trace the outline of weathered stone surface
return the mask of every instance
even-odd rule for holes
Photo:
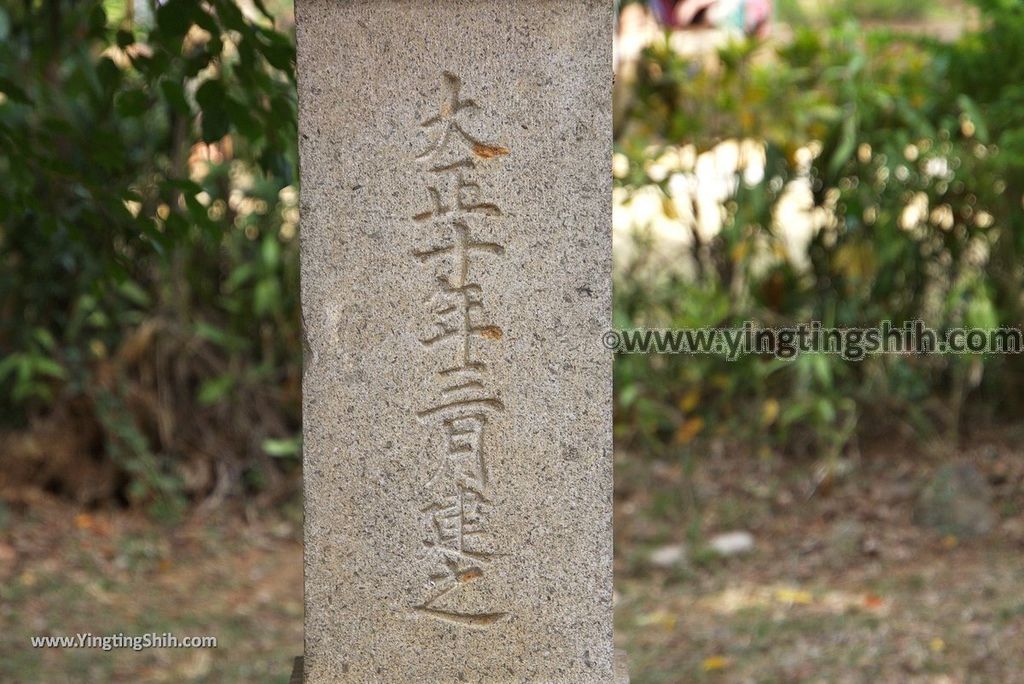
[[[612,641],[611,356],[602,348],[601,333],[610,327],[611,3],[606,0],[298,0],[303,307],[307,344],[304,390],[306,682],[504,682],[605,683],[614,681]]]

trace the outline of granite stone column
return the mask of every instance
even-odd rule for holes
[[[302,307],[307,341],[304,382],[305,571],[305,681],[310,684],[334,682],[498,682],[615,683],[612,637],[612,512],[611,359],[600,338],[611,325],[611,0],[297,0],[301,176]]]

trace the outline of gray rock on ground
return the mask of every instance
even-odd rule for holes
[[[687,551],[685,545],[679,544],[670,544],[653,549],[649,555],[649,561],[651,565],[663,569],[667,569],[683,565],[687,562]]]
[[[732,531],[716,535],[709,540],[708,547],[720,556],[727,557],[745,554],[753,551],[755,546],[755,541],[753,535],[746,531],[738,530],[740,531]]]
[[[982,536],[993,530],[997,517],[993,507],[991,490],[983,474],[973,464],[961,462],[946,464],[939,468],[919,494],[913,518],[917,524],[944,534],[966,539]]]

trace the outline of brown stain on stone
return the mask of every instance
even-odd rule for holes
[[[466,583],[482,577],[483,573],[479,568],[473,567],[462,572],[457,575],[457,581],[461,583]]]
[[[498,340],[502,339],[503,335],[501,328],[494,326],[486,326],[480,330],[480,335],[484,338],[491,340]]]
[[[495,145],[488,145],[481,143],[476,143],[473,147],[474,154],[483,159],[491,159],[500,156],[504,156],[509,154],[508,148]]]

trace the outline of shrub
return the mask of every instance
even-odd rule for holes
[[[0,428],[25,430],[62,420],[84,440],[74,448],[81,463],[111,462],[116,476],[110,487],[127,500],[161,505],[279,480],[280,471],[262,446],[281,454],[297,430],[300,352],[297,308],[294,53],[292,36],[279,30],[259,0],[257,16],[249,16],[231,0],[167,0],[149,18],[118,14],[115,3],[57,0],[0,7],[0,228]],[[34,472],[14,462],[32,457],[14,450],[4,454],[6,472]],[[67,473],[40,483],[57,490],[71,488]]]
[[[633,220],[640,242],[616,273],[616,324],[621,327],[741,326],[746,320],[774,327],[813,321],[836,327],[865,327],[920,319],[936,329],[1014,325],[1021,319],[1021,273],[1016,255],[1024,238],[1020,216],[1021,92],[1019,88],[1024,21],[1016,3],[984,1],[985,27],[950,45],[883,32],[865,33],[853,22],[825,31],[797,30],[791,41],[779,44],[732,43],[710,61],[687,60],[662,44],[646,52],[617,129],[617,193],[621,213],[628,214],[641,196],[660,195],[663,207],[655,222],[683,247],[665,256],[666,243],[643,244],[652,227],[648,219]],[[1016,403],[1020,363],[1012,357],[876,356],[855,364],[833,356],[805,355],[793,362],[752,356],[731,362],[709,356],[619,357],[616,367],[618,435],[628,443],[654,450],[676,449],[698,437],[739,435],[756,445],[835,456],[870,428],[889,430],[904,425],[957,432],[968,397],[979,408]],[[722,219],[710,235],[696,228],[710,208],[682,190],[696,182],[693,159],[724,144],[755,151],[733,171],[728,191],[709,211]],[[805,244],[794,241],[790,227],[794,196],[807,203],[796,214],[810,226]]]

